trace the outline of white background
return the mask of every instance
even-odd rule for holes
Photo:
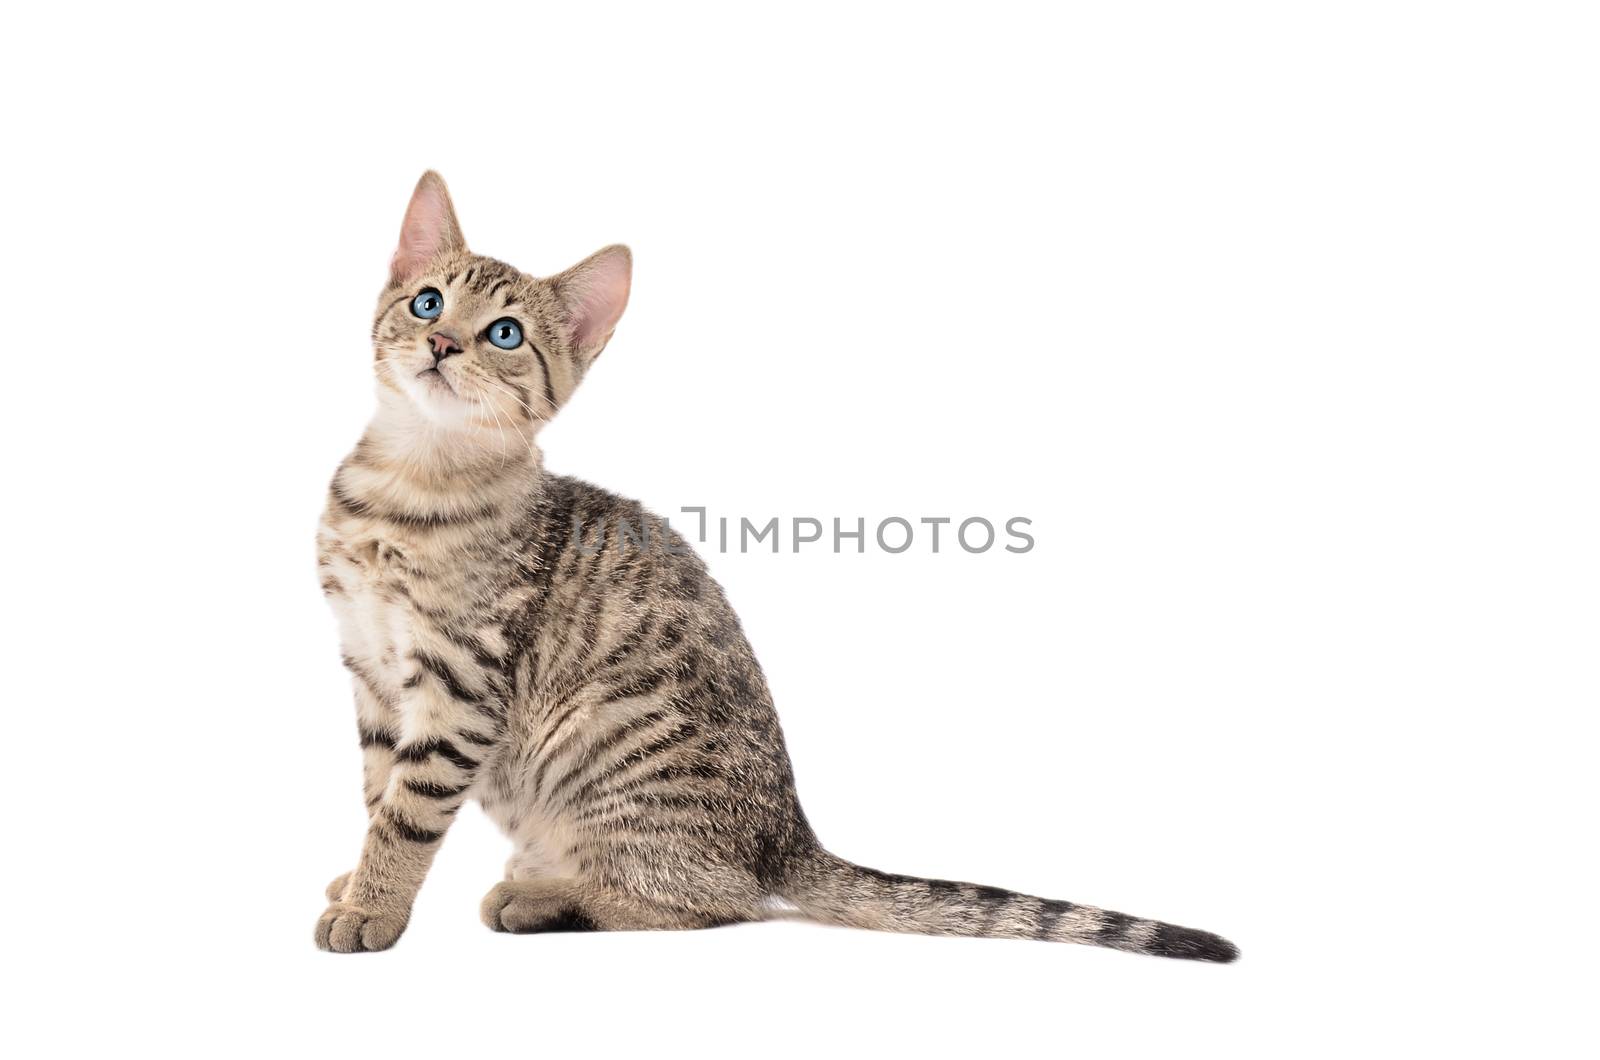
[[[857,1055],[1593,1055],[1597,500],[1597,38],[1580,5],[1352,3],[824,6],[383,5],[359,14],[331,5],[16,7],[6,15],[4,208],[6,547],[6,1052],[43,1056],[137,1041],[180,1055]],[[475,911],[508,851],[475,810],[454,828],[397,949],[357,958],[318,953],[310,937],[327,879],[353,865],[363,824],[349,692],[313,572],[312,534],[329,477],[371,409],[369,318],[412,182],[429,165],[447,176],[472,247],[547,274],[614,240],[636,252],[633,300],[614,342],[543,443],[548,464],[672,512],[687,504],[736,517],[1029,516],[1038,544],[1030,554],[707,555],[769,672],[810,819],[832,850],[875,867],[1014,887],[1221,931],[1244,950],[1228,968],[1044,944],[894,937],[789,923],[667,935],[494,936]]]

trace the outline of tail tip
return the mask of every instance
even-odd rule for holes
[[[1239,957],[1239,950],[1233,943],[1211,932],[1161,923],[1148,949],[1152,954],[1165,957],[1221,963],[1231,963]]]

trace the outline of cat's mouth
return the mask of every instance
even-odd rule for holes
[[[418,374],[417,378],[430,386],[441,386],[452,394],[456,393],[455,389],[437,367],[431,367]]]

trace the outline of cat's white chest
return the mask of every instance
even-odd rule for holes
[[[327,572],[336,586],[327,593],[339,624],[342,652],[380,684],[385,694],[398,695],[406,675],[406,660],[414,645],[414,612],[405,586],[400,551],[393,545],[375,537],[347,543],[332,551]]]

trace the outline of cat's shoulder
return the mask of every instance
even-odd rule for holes
[[[640,502],[574,477],[562,475],[547,475],[538,503],[547,527],[575,540],[604,542],[605,546],[639,547],[656,557],[670,557],[699,565],[698,559],[687,541],[672,524],[670,519],[648,509]]]
[[[573,476],[546,474],[537,504],[553,512],[571,512],[577,517],[594,517],[604,515],[619,517],[648,514],[641,503]]]

